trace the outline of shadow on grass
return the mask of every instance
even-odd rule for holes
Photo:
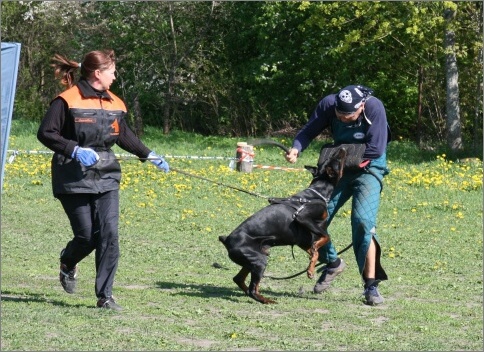
[[[53,300],[45,297],[45,295],[33,293],[19,293],[11,291],[3,291],[0,296],[2,302],[28,303],[46,303],[51,304],[55,306],[67,307],[78,308],[95,308],[91,305],[79,304],[70,304],[60,300]]]
[[[232,289],[225,287],[216,286],[204,284],[183,284],[171,282],[165,282],[159,281],[155,283],[157,287],[164,290],[168,290],[181,291],[173,294],[190,297],[197,297],[206,298],[208,297],[219,298],[235,302],[240,303],[239,297],[247,297],[248,300],[255,303],[256,301],[246,295],[238,288],[234,284],[234,288]],[[262,290],[259,292],[267,298],[288,297],[290,298],[322,300],[322,295],[309,294],[307,293],[302,294],[298,292],[286,292],[274,291],[269,288]]]

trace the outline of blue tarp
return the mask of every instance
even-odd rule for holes
[[[11,122],[15,95],[20,54],[21,44],[19,43],[6,43],[2,42],[1,45],[1,177],[0,190],[3,189],[3,183],[5,162],[7,153]]]

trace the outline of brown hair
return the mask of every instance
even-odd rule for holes
[[[100,51],[91,51],[84,56],[82,63],[77,63],[79,62],[69,60],[63,56],[55,53],[53,60],[55,63],[53,64],[55,77],[60,80],[61,84],[69,88],[74,85],[74,69],[80,68],[82,77],[87,79],[94,71],[99,70],[103,71],[108,69],[116,62],[114,51],[112,50],[104,50]]]

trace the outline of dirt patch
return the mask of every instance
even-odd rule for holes
[[[207,340],[201,339],[190,339],[184,338],[182,339],[178,339],[177,342],[181,344],[186,344],[199,347],[206,348],[207,348],[216,343],[216,341]]]

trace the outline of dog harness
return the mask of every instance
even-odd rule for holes
[[[325,205],[328,203],[329,199],[325,197],[319,192],[311,188],[306,188],[316,194],[320,199],[310,199],[297,197],[283,198],[269,198],[268,201],[271,205],[274,204],[283,204],[295,209],[295,211],[292,216],[293,219],[297,218],[300,212],[305,208],[306,204],[311,203],[324,203]]]

